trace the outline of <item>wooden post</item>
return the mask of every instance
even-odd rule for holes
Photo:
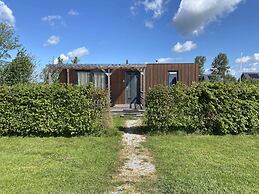
[[[144,66],[143,71],[143,79],[142,77],[143,81],[143,91],[142,89],[143,93],[142,96],[143,94],[143,106],[145,109],[145,101],[146,95],[145,97],[146,91],[146,75],[145,77],[146,73],[146,69]]]
[[[69,75],[70,77],[70,72],[68,68],[67,70],[67,84],[70,84],[70,78]]]
[[[111,71],[109,68],[107,73],[108,79],[108,98],[110,104],[111,101]]]
[[[140,73],[140,90],[142,93],[143,89],[143,72],[141,68]]]

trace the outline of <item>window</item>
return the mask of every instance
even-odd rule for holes
[[[173,71],[169,71],[171,72],[168,72],[168,85],[171,86],[176,84],[178,79],[178,72]]]
[[[78,85],[86,85],[90,83],[92,83],[97,87],[103,89],[107,88],[106,87],[106,76],[104,72],[94,71],[78,71],[77,73]]]
[[[78,71],[77,74],[78,81],[78,85],[86,85],[90,83],[91,81],[91,74],[90,72],[82,71]]]
[[[106,87],[106,76],[104,72],[93,72],[93,81],[94,85],[98,88],[105,89]]]

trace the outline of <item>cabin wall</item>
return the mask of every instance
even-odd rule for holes
[[[67,83],[67,70],[65,69],[63,69],[59,75],[59,79],[60,83]]]
[[[69,83],[72,84],[77,84],[77,75],[76,70],[70,69],[69,72]],[[67,69],[63,69],[60,74],[59,77],[60,83],[67,83]]]
[[[178,71],[178,80],[189,86],[194,82],[198,82],[198,65],[194,64],[147,64],[145,72],[145,82],[146,94],[148,90],[156,85],[161,84],[168,85],[168,71]],[[125,104],[125,75],[127,71],[126,69],[118,69],[114,70],[111,76],[111,96],[113,104]],[[76,70],[70,69],[69,72],[69,84],[77,84],[77,75]],[[67,83],[67,70],[63,69],[60,74],[59,78],[61,83]]]
[[[157,85],[161,84],[168,85],[168,72],[170,71],[174,71],[178,72],[178,81],[180,81],[188,86],[189,86],[194,82],[198,82],[198,65],[194,64],[148,64],[146,68],[145,81],[146,79],[146,92],[151,88]]]
[[[126,70],[120,69],[118,69],[114,71],[111,76],[111,96],[113,103],[118,104],[124,104],[125,102],[125,76]],[[70,84],[77,84],[77,75],[76,70],[69,69],[69,78]],[[63,69],[60,74],[60,76],[59,78],[61,83],[67,83],[67,70],[65,69]]]

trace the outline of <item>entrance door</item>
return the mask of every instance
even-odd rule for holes
[[[137,98],[140,94],[140,73],[135,71],[128,71],[130,72],[126,72],[126,80],[125,85],[126,83],[125,94],[125,103],[128,104],[133,103]]]

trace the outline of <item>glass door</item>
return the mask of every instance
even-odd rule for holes
[[[125,93],[125,103],[128,104],[134,103],[137,98],[139,97],[140,93],[140,73],[138,72],[132,71],[128,71],[130,72],[126,72],[126,77],[125,86],[126,84]]]

